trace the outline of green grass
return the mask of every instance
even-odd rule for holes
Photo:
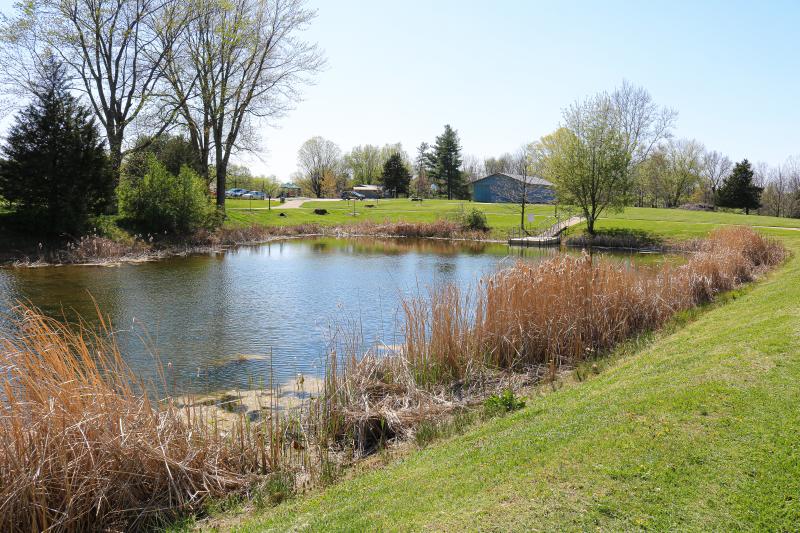
[[[692,313],[686,324],[658,334],[638,349],[621,350],[602,372],[580,383],[570,380],[556,391],[529,399],[523,410],[473,427],[464,434],[437,442],[381,469],[362,474],[321,491],[241,519],[236,531],[297,530],[532,530],[796,530],[800,518],[800,232],[782,231],[782,237],[795,256],[767,279],[730,296],[727,303]],[[702,235],[718,223],[739,223],[737,216],[714,219],[698,213],[663,212],[664,221],[646,218],[650,210],[606,221],[611,226],[648,223],[668,237]]]
[[[609,212],[597,222],[598,230],[609,229],[625,229],[641,231],[657,234],[669,239],[680,240],[703,237],[716,227],[723,225],[740,225],[769,227],[800,228],[800,219],[783,218],[723,212],[704,212],[675,209],[661,209],[628,207],[623,212],[617,213]],[[769,230],[764,233],[780,234],[782,233]]]
[[[259,224],[264,225],[295,225],[313,223],[332,226],[364,221],[382,222],[386,221],[431,222],[441,218],[455,219],[465,210],[477,208],[485,212],[494,236],[505,238],[509,229],[518,226],[520,221],[520,209],[518,205],[476,203],[467,201],[427,200],[420,202],[412,202],[407,199],[377,200],[356,201],[356,216],[353,216],[353,202],[347,201],[324,202],[310,201],[303,204],[301,208],[289,209],[281,209],[279,204],[273,204],[271,211],[265,210],[267,201],[253,201],[251,212],[248,200],[226,200],[228,220],[226,224],[237,225]],[[548,205],[534,205],[526,207],[526,213],[534,213],[536,218],[531,226],[544,227],[554,224],[553,207]],[[316,208],[326,209],[329,213],[325,215],[317,215],[312,211]],[[278,216],[281,212],[285,213],[285,217]],[[368,208],[367,204],[375,207]]]
[[[313,223],[332,226],[341,225],[367,220],[376,222],[404,220],[410,222],[431,222],[441,218],[456,218],[463,211],[474,207],[484,211],[492,231],[491,235],[496,238],[505,238],[510,229],[518,227],[520,220],[520,209],[518,205],[477,203],[465,201],[431,200],[416,203],[406,199],[355,202],[357,216],[353,216],[352,202],[346,201],[327,202],[309,201],[296,209],[283,209],[275,202],[272,211],[257,208],[266,208],[267,201],[252,201],[253,211],[249,211],[250,201],[233,199],[226,202],[229,208],[227,225],[246,225],[253,224],[286,226]],[[630,207],[619,213],[607,212],[597,223],[597,229],[628,229],[656,234],[668,239],[679,240],[702,237],[714,228],[723,225],[736,224],[769,227],[800,228],[800,219],[793,219],[742,214],[729,212],[707,212],[670,209],[636,208]],[[536,214],[535,222],[530,226],[544,227],[554,223],[554,207],[547,205],[534,205],[526,209]],[[312,212],[316,208],[325,208],[330,214],[318,216]],[[765,230],[766,233],[781,234],[771,230]],[[283,212],[285,217],[278,216]]]

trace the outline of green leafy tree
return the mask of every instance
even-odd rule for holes
[[[448,199],[468,197],[468,188],[460,169],[462,163],[460,141],[456,131],[446,124],[443,134],[437,137],[433,150],[433,165],[429,174],[431,179],[442,189],[446,191]]]
[[[47,233],[78,232],[84,227],[89,215],[101,212],[112,196],[112,180],[103,142],[88,109],[80,105],[70,92],[63,66],[52,58],[44,66],[42,76],[34,86],[34,101],[20,112],[9,132],[5,145],[2,149],[3,159],[0,163],[0,194],[18,211],[31,216]]]
[[[542,175],[554,184],[560,202],[578,207],[586,219],[588,233],[595,234],[595,221],[606,209],[622,209],[626,202],[631,182],[631,174],[628,170],[630,155],[624,136],[617,127],[616,112],[608,96],[601,94],[572,106],[564,112],[565,125],[554,133],[543,138],[535,148]]]
[[[200,159],[192,143],[182,136],[165,134],[157,137],[147,136],[140,136],[137,140],[134,148],[125,156],[122,171],[130,176],[142,176],[147,172],[150,155],[154,155],[165,167],[168,172],[177,175],[183,166],[187,166],[201,175],[208,173],[203,171]]]
[[[383,167],[382,179],[382,183],[386,191],[393,191],[395,195],[400,194],[407,194],[408,192],[411,179],[411,175],[402,157],[399,153],[394,153],[388,159]]]
[[[209,200],[205,182],[198,174],[187,166],[183,166],[177,175],[170,173],[166,168],[152,153],[148,160],[148,169],[142,177],[124,175],[117,191],[120,215],[135,227],[145,232],[188,234],[200,228],[213,226],[215,222],[215,210]]]
[[[760,205],[760,197],[762,192],[762,188],[755,185],[754,180],[754,172],[750,163],[746,158],[743,161],[736,164],[732,172],[724,181],[717,194],[717,205],[723,207],[744,209],[747,215],[750,209],[757,209]]]

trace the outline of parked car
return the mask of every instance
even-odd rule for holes
[[[234,188],[226,191],[226,197],[230,198],[234,198],[241,197],[244,193],[248,192],[247,190],[239,188]]]
[[[265,193],[258,191],[248,191],[241,195],[242,200],[243,199],[249,199],[262,200],[266,199],[266,197]]]
[[[365,199],[365,195],[355,191],[346,191],[342,193],[341,198],[345,200],[353,199],[356,200],[361,200]]]

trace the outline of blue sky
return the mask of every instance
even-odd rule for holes
[[[800,152],[800,2],[626,2],[420,1],[406,2],[319,0],[310,3],[319,13],[306,35],[324,49],[328,64],[293,112],[273,127],[261,128],[263,153],[243,158],[254,171],[286,178],[295,169],[297,148],[310,136],[321,135],[334,141],[345,151],[357,144],[401,142],[409,153],[422,141],[431,142],[447,122],[460,132],[464,153],[482,157],[510,151],[553,130],[558,126],[561,110],[572,102],[599,91],[612,89],[624,79],[648,88],[657,102],[679,110],[676,136],[695,138],[734,159],[746,158],[776,164]],[[11,0],[0,0],[0,10],[9,11]]]

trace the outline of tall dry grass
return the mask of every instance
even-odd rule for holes
[[[0,337],[0,531],[75,531],[146,528],[155,520],[198,509],[205,499],[245,489],[253,473],[267,471],[271,468],[268,432],[246,431],[244,424],[221,431],[200,409],[180,408],[170,401],[153,401],[152,388],[138,381],[127,366],[112,339],[79,326],[68,328],[28,307],[18,307],[10,318],[11,331]]]
[[[620,342],[641,332],[657,328],[677,312],[712,300],[718,292],[730,290],[753,279],[765,270],[783,261],[786,252],[780,244],[745,227],[729,227],[713,231],[684,264],[679,266],[638,267],[584,254],[577,258],[563,255],[535,264],[521,262],[482,281],[471,302],[456,285],[433,290],[427,300],[417,299],[404,303],[406,332],[403,354],[422,379],[437,381],[463,379],[475,373],[475,369],[490,368],[515,370],[543,364],[558,368],[611,349]]]
[[[324,452],[338,448],[365,454],[389,439],[409,437],[421,422],[440,420],[448,414],[477,403],[490,394],[536,382],[588,358],[599,356],[634,335],[658,328],[678,312],[712,300],[716,295],[748,282],[785,259],[785,248],[748,228],[727,228],[714,231],[709,238],[695,244],[695,250],[683,265],[637,266],[587,254],[577,257],[562,255],[534,264],[522,262],[482,280],[475,291],[464,293],[456,284],[433,288],[427,298],[407,299],[403,304],[405,329],[403,342],[387,354],[364,348],[351,336],[329,356],[325,386],[316,405],[314,439]]]

